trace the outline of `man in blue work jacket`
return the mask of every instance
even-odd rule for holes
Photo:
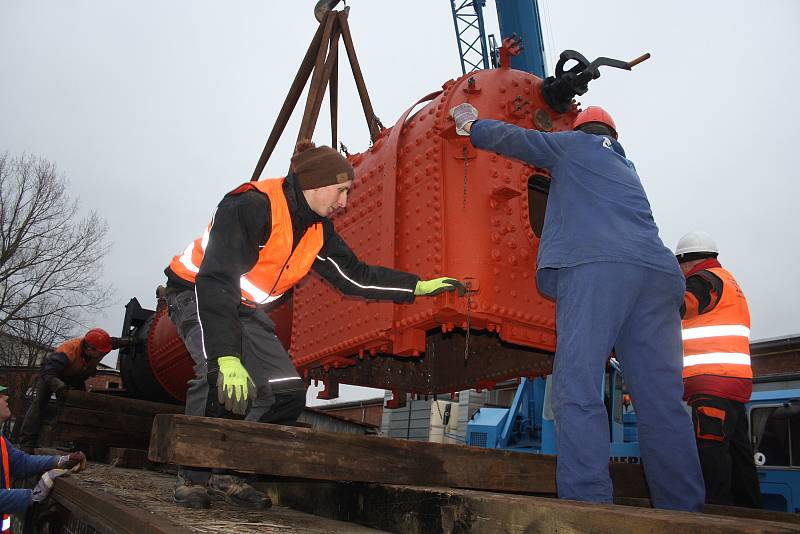
[[[41,502],[49,495],[55,479],[71,470],[75,472],[82,470],[86,464],[86,457],[81,451],[62,456],[40,455],[29,455],[13,447],[4,436],[0,436],[0,514],[2,514],[2,524],[1,533],[11,532],[11,514],[23,513],[34,503]],[[0,385],[0,427],[11,416],[5,387]],[[41,475],[41,477],[33,489],[11,489],[11,481]]]
[[[686,285],[674,255],[662,243],[641,181],[617,139],[616,126],[608,113],[596,106],[580,112],[571,131],[548,133],[526,129],[495,120],[478,120],[477,109],[466,103],[451,109],[459,135],[469,135],[472,145],[549,170],[552,177],[537,261],[537,283],[540,292],[556,300],[557,347],[554,366],[553,407],[556,419],[558,452],[557,479],[559,498],[612,503],[612,486],[608,468],[610,448],[608,417],[599,389],[608,356],[614,348],[636,408],[642,460],[654,507],[699,512],[704,502],[704,487],[689,415],[682,405],[682,350],[680,309]]]

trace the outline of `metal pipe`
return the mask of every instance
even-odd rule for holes
[[[652,54],[648,53],[646,53],[641,56],[635,59],[630,61],[627,63],[628,69],[630,69],[635,66],[650,58]]]

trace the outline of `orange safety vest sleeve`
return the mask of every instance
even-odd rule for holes
[[[683,305],[681,309],[681,316],[683,319],[690,318],[697,316],[699,313],[700,304],[697,297],[692,292],[686,291],[684,297],[684,301]]]
[[[683,307],[681,310],[681,315],[683,319],[688,319],[711,311],[715,308],[721,297],[723,285],[722,281],[719,277],[708,271],[701,271],[688,277],[686,281],[686,289]]]
[[[683,319],[682,326],[684,357],[683,379],[688,379],[695,376],[708,375],[744,379],[752,379],[752,373],[749,350],[750,326],[750,317],[746,299],[734,277],[727,271],[719,266],[706,270],[722,281],[721,291],[712,290],[720,295],[714,307],[709,311],[700,310],[701,314]]]
[[[174,257],[168,268],[191,287],[194,281],[199,320],[202,326],[203,346],[207,358],[212,360],[222,356],[240,356],[241,344],[241,324],[239,320],[239,308],[243,303],[269,303],[288,290],[308,273],[323,243],[322,219],[305,205],[305,210],[297,210],[297,199],[301,195],[288,180],[271,179],[243,185],[225,196],[220,203],[207,230],[202,237],[192,242],[182,255]]]
[[[413,274],[362,263],[335,231],[331,221],[314,213],[289,175],[283,182],[281,189],[274,188],[277,181],[243,185],[224,198],[216,211],[204,245],[202,238],[193,242],[184,254],[173,259],[169,269],[184,282],[177,287],[191,287],[191,278],[198,281],[195,290],[206,355],[210,360],[225,355],[240,356],[241,328],[238,318],[238,310],[242,297],[248,298],[247,294],[273,295],[283,293],[312,268],[343,293],[369,299],[412,302],[414,289],[419,278]],[[265,256],[271,250],[290,252],[285,242],[286,235],[292,235],[291,258],[282,267]],[[274,293],[266,287],[256,287],[256,293],[247,288],[269,279],[276,271],[281,271]],[[199,254],[203,265],[195,275],[183,267],[189,262],[194,266]],[[276,225],[283,230],[275,235]]]
[[[2,488],[4,493],[11,488],[10,479],[10,470],[8,448],[5,438],[0,437],[0,453],[2,456],[2,467],[3,471]],[[2,517],[2,526],[0,526],[0,531],[4,534],[7,532],[11,532],[11,518],[9,514],[3,512]]]
[[[205,346],[209,358],[230,355],[241,356],[241,325],[238,319],[238,309],[242,302],[240,278],[254,267],[258,260],[260,247],[264,246],[270,236],[272,225],[269,196],[257,191],[249,191],[241,194],[226,196],[220,203],[214,214],[212,227],[209,236],[209,245],[205,251],[202,262],[202,271],[197,275],[203,282],[196,287],[199,314],[202,322]]]

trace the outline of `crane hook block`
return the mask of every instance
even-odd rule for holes
[[[318,22],[322,22],[326,14],[334,8],[338,4],[340,0],[318,0],[314,8],[314,14]]]

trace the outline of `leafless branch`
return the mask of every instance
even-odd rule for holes
[[[0,365],[32,365],[42,347],[49,347],[73,334],[78,327],[84,326],[84,317],[105,307],[114,289],[102,283],[103,260],[110,250],[106,222],[94,212],[82,215],[78,202],[68,196],[66,179],[58,174],[56,166],[47,160],[29,155],[14,158],[0,152],[0,334],[27,341],[30,348],[14,351],[0,344]]]

